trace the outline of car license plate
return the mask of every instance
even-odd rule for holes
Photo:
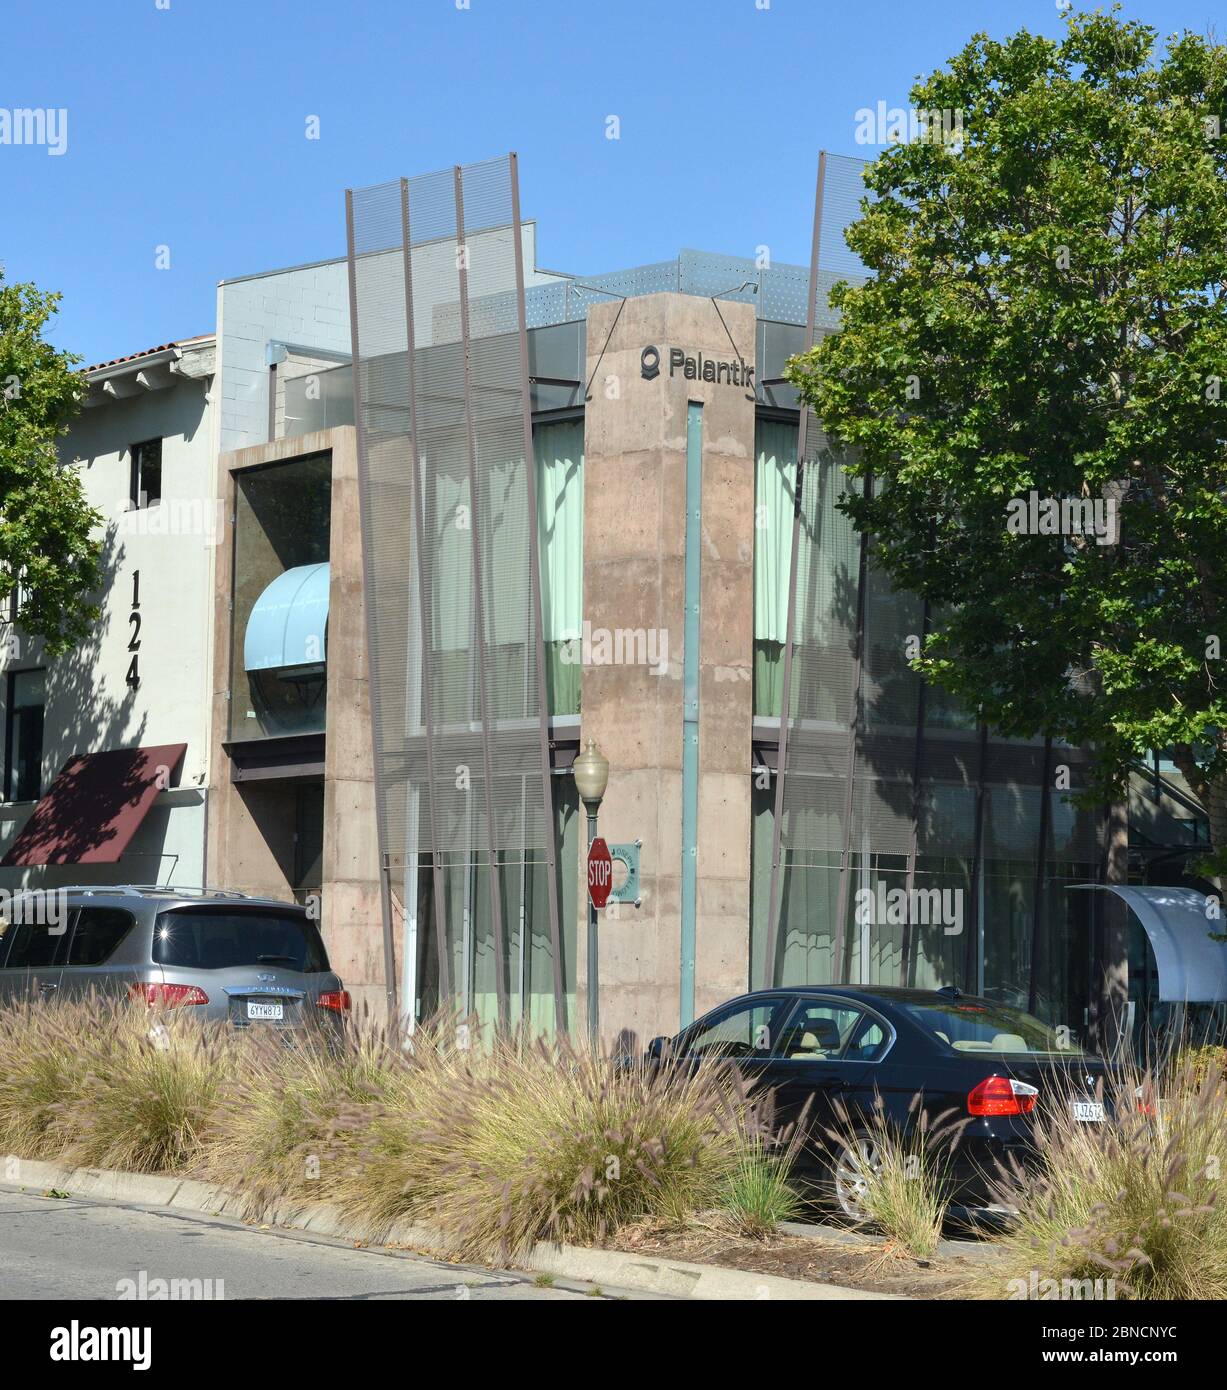
[[[1084,1122],[1103,1122],[1105,1118],[1105,1110],[1103,1102],[1093,1101],[1071,1101],[1071,1115],[1075,1121]]]
[[[260,1002],[249,1000],[247,1004],[247,1019],[254,1020],[281,1021],[284,1017],[284,1007],[282,1002]]]

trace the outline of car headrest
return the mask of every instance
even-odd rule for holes
[[[815,1046],[825,1051],[837,1051],[841,1043],[840,1031],[834,1020],[827,1018],[809,1019],[806,1024],[806,1037],[813,1037]]]

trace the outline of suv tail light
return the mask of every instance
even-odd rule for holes
[[[1001,1076],[991,1076],[982,1081],[969,1093],[967,1102],[969,1113],[974,1116],[1010,1116],[1027,1114],[1034,1110],[1038,1095],[1038,1088]]]
[[[209,1002],[207,994],[200,988],[194,985],[148,983],[143,985],[137,984],[130,987],[129,996],[134,1000],[141,1000],[149,1006],[174,1007],[182,1005],[203,1005]]]
[[[326,1009],[339,1013],[346,1013],[350,1011],[351,1005],[350,995],[347,990],[342,989],[338,991],[322,991],[317,998],[317,1006]]]

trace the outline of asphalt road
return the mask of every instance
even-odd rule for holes
[[[559,1280],[551,1287],[536,1285],[534,1274],[451,1264],[401,1252],[364,1248],[299,1232],[261,1229],[226,1218],[77,1198],[50,1198],[0,1187],[0,1300],[115,1300],[156,1280],[211,1280],[214,1297],[222,1280],[224,1299],[397,1300],[571,1300],[596,1297],[587,1286]],[[625,1290],[603,1289],[603,1297],[645,1297]]]

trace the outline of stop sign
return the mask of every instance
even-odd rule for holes
[[[588,890],[592,904],[598,909],[605,908],[612,886],[612,860],[607,842],[601,837],[596,837],[590,846],[588,858]]]

